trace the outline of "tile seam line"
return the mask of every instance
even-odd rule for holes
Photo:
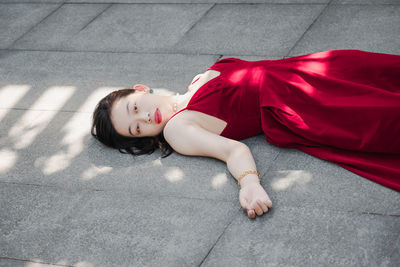
[[[33,184],[26,183],[12,182],[8,182],[0,181],[0,184],[9,184],[19,186],[35,187],[54,188],[66,191],[70,191],[76,193],[82,193],[86,192],[91,193],[97,192],[114,193],[128,192],[130,190],[109,190],[97,189],[88,187],[80,188],[67,187],[63,187],[56,185]],[[183,196],[169,195],[159,195],[152,193],[145,192],[141,193],[136,193],[130,197],[137,198],[149,197],[154,198],[166,198],[183,199],[187,199],[205,201],[217,201],[227,203],[235,203],[235,200],[218,199],[208,198],[200,198]]]
[[[202,260],[198,266],[199,267],[203,265],[205,261],[208,257],[221,238],[225,233],[226,231],[233,222],[239,215],[235,214],[237,215],[233,216],[232,220],[229,222],[220,235],[214,243],[210,249]],[[239,209],[239,212],[235,212],[238,213],[241,211]]]
[[[267,169],[267,170],[260,174],[261,178],[261,182],[263,178],[264,177],[268,177],[267,175],[270,170],[271,169],[273,164],[279,156],[281,152],[281,149],[279,149],[278,153],[276,155],[272,160],[270,165]],[[267,193],[268,195],[268,192]]]
[[[333,0],[330,0],[325,6],[322,10],[314,20],[307,28],[302,34],[299,38],[289,50],[284,57],[285,58],[289,57],[289,56],[291,53],[299,43],[303,39],[306,34],[313,26],[325,12],[329,7],[331,4]]]
[[[89,25],[105,12],[113,6],[113,4],[112,3],[107,5],[105,9],[98,14],[93,18],[83,27],[75,34],[70,38],[68,39],[70,40],[77,35],[82,31]]]
[[[0,259],[4,259],[9,260],[19,261],[31,263],[35,263],[51,265],[57,266],[70,267],[74,267],[71,265],[63,265],[52,263],[44,262],[40,261],[36,261],[21,259],[8,257],[0,256]]]
[[[29,4],[36,5],[40,4],[44,5],[49,4],[63,4],[67,5],[69,4],[80,5],[78,4],[86,5],[95,4],[93,5],[105,4],[128,5],[152,5],[156,4],[161,5],[203,5],[208,4],[229,5],[323,5],[328,3],[323,2],[319,2],[303,3],[294,2],[282,3],[261,3],[257,2],[243,3],[234,3],[228,2],[224,3],[212,2],[188,3],[167,3],[163,2],[145,3],[146,2],[140,3],[112,2],[52,2],[30,2],[23,1],[19,2],[0,2],[0,5],[25,4]],[[400,3],[333,3],[330,5],[341,6],[347,6],[351,5],[356,6],[399,6]]]
[[[64,4],[65,3],[60,3],[62,4],[59,4],[57,8],[56,8],[41,20],[33,26],[27,31],[14,41],[8,48],[12,48],[15,44],[29,33],[44,21],[60,9]]]
[[[0,4],[29,4],[36,5],[40,4],[44,5],[49,4],[63,4],[67,5],[71,4],[76,5],[89,5],[93,4],[94,5],[104,4],[127,5],[207,5],[213,4],[216,5],[233,5],[231,6],[240,5],[277,5],[281,6],[290,5],[325,5],[327,2],[322,2],[300,3],[296,2],[280,3],[262,3],[258,2],[234,3],[228,2],[224,3],[214,2],[187,3],[168,3],[162,2],[144,3],[146,2],[141,3],[137,3],[115,2],[0,2]],[[356,4],[350,3],[344,4],[336,3],[335,5],[361,5],[365,6],[376,5],[400,5],[398,4],[387,3],[379,4],[374,4],[372,3],[368,4],[362,3]]]
[[[150,55],[178,55],[197,56],[201,55],[202,56],[220,56],[221,54],[219,51],[214,54],[202,53],[183,53],[175,52],[177,53],[163,52],[141,52],[119,51],[116,52],[112,51],[100,51],[90,50],[86,51],[68,50],[57,50],[35,49],[26,49],[10,48],[5,49],[0,49],[0,52],[4,51],[5,52],[39,52],[68,53],[92,53],[115,54],[127,54]],[[233,56],[242,57],[252,56],[257,57],[277,57],[283,59],[285,55],[270,55],[262,54],[264,55],[258,54],[228,54]]]
[[[384,255],[383,260],[387,258],[390,258],[392,256],[396,249],[400,244],[399,245],[400,241],[400,233],[398,237],[394,242],[393,244],[393,248],[389,250],[389,252],[385,257]]]
[[[95,192],[109,192],[114,193],[127,192],[130,190],[107,190],[91,188],[87,187],[88,188],[83,188],[63,187],[56,185],[32,184],[27,183],[11,182],[0,181],[0,184],[10,184],[20,186],[32,186],[39,187],[56,188],[61,190],[70,191],[77,193],[90,192],[90,193]],[[157,195],[153,193],[144,192],[142,193],[135,193],[134,198],[141,198],[145,196],[149,196],[153,198],[164,198],[191,199],[196,200],[215,201],[219,201],[229,203],[236,203],[236,200],[213,199],[211,198],[198,198],[182,196],[168,195]],[[375,216],[396,217],[400,217],[400,214],[383,214],[371,212],[363,212],[365,211],[358,212],[353,210],[333,209],[328,209],[325,207],[315,207],[301,206],[299,207],[310,208],[317,210],[322,210],[326,211],[326,210],[334,212],[341,212],[350,214],[363,215]],[[286,205],[282,205],[281,208],[297,208],[300,206]],[[241,208],[238,210],[240,211],[243,209]]]
[[[90,114],[93,112],[89,111],[83,111],[65,110],[59,110],[43,109],[39,109],[21,108],[0,108],[0,110],[16,110],[27,111],[31,111],[46,112],[55,112],[72,113],[86,114]]]
[[[190,26],[188,30],[186,30],[182,36],[175,44],[175,45],[179,43],[197,24],[199,24],[200,20],[201,22],[202,20],[216,5],[215,3],[211,5],[210,8],[209,8],[201,15],[199,19],[194,22],[196,23],[194,23]]]
[[[86,4],[84,5],[93,4],[105,4],[128,5],[204,5],[208,4],[221,5],[233,5],[231,6],[240,5],[276,5],[280,6],[291,5],[326,5],[328,2],[320,2],[300,3],[296,2],[278,3],[265,3],[255,2],[235,3],[227,2],[223,3],[215,2],[207,2],[185,3],[174,3],[156,2],[148,3],[144,2],[140,3],[113,2],[63,2],[66,4]],[[379,6],[394,5],[396,6],[400,4],[396,3],[332,3],[332,5],[339,6],[357,5],[362,6]],[[8,4],[12,4],[14,2],[7,2]],[[30,2],[22,2],[24,3],[31,4]],[[51,2],[45,2],[49,4],[53,2]],[[35,3],[40,3],[39,1]]]

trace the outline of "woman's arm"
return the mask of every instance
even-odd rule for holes
[[[183,155],[212,157],[224,161],[227,165],[229,171],[236,180],[246,171],[252,170],[256,171],[256,166],[250,150],[246,145],[238,141],[223,137],[219,135],[212,133],[193,123],[181,120],[176,120],[168,123],[164,129],[164,137],[174,150]],[[246,209],[250,218],[254,218],[256,212],[259,216],[268,211],[268,207],[272,207],[272,203],[265,191],[260,184],[257,175],[253,174],[249,174],[241,179],[240,202],[242,207]]]

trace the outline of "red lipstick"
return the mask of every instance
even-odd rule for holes
[[[155,114],[155,120],[157,124],[161,123],[162,119],[162,117],[161,113],[157,107]]]

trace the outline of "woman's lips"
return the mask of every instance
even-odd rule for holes
[[[162,117],[161,113],[157,107],[155,114],[155,119],[157,124],[161,123],[162,119]]]

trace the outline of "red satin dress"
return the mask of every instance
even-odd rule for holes
[[[220,135],[228,138],[239,140],[264,133],[268,143],[281,147],[295,148],[316,157],[333,162],[354,173],[400,192],[400,55],[367,52],[358,50],[333,50],[278,60],[246,61],[235,58],[228,58],[220,60],[206,70],[218,70],[221,75],[209,81],[196,91],[186,108],[179,111],[174,115],[186,109],[198,111],[218,118],[227,122],[227,126]]]

